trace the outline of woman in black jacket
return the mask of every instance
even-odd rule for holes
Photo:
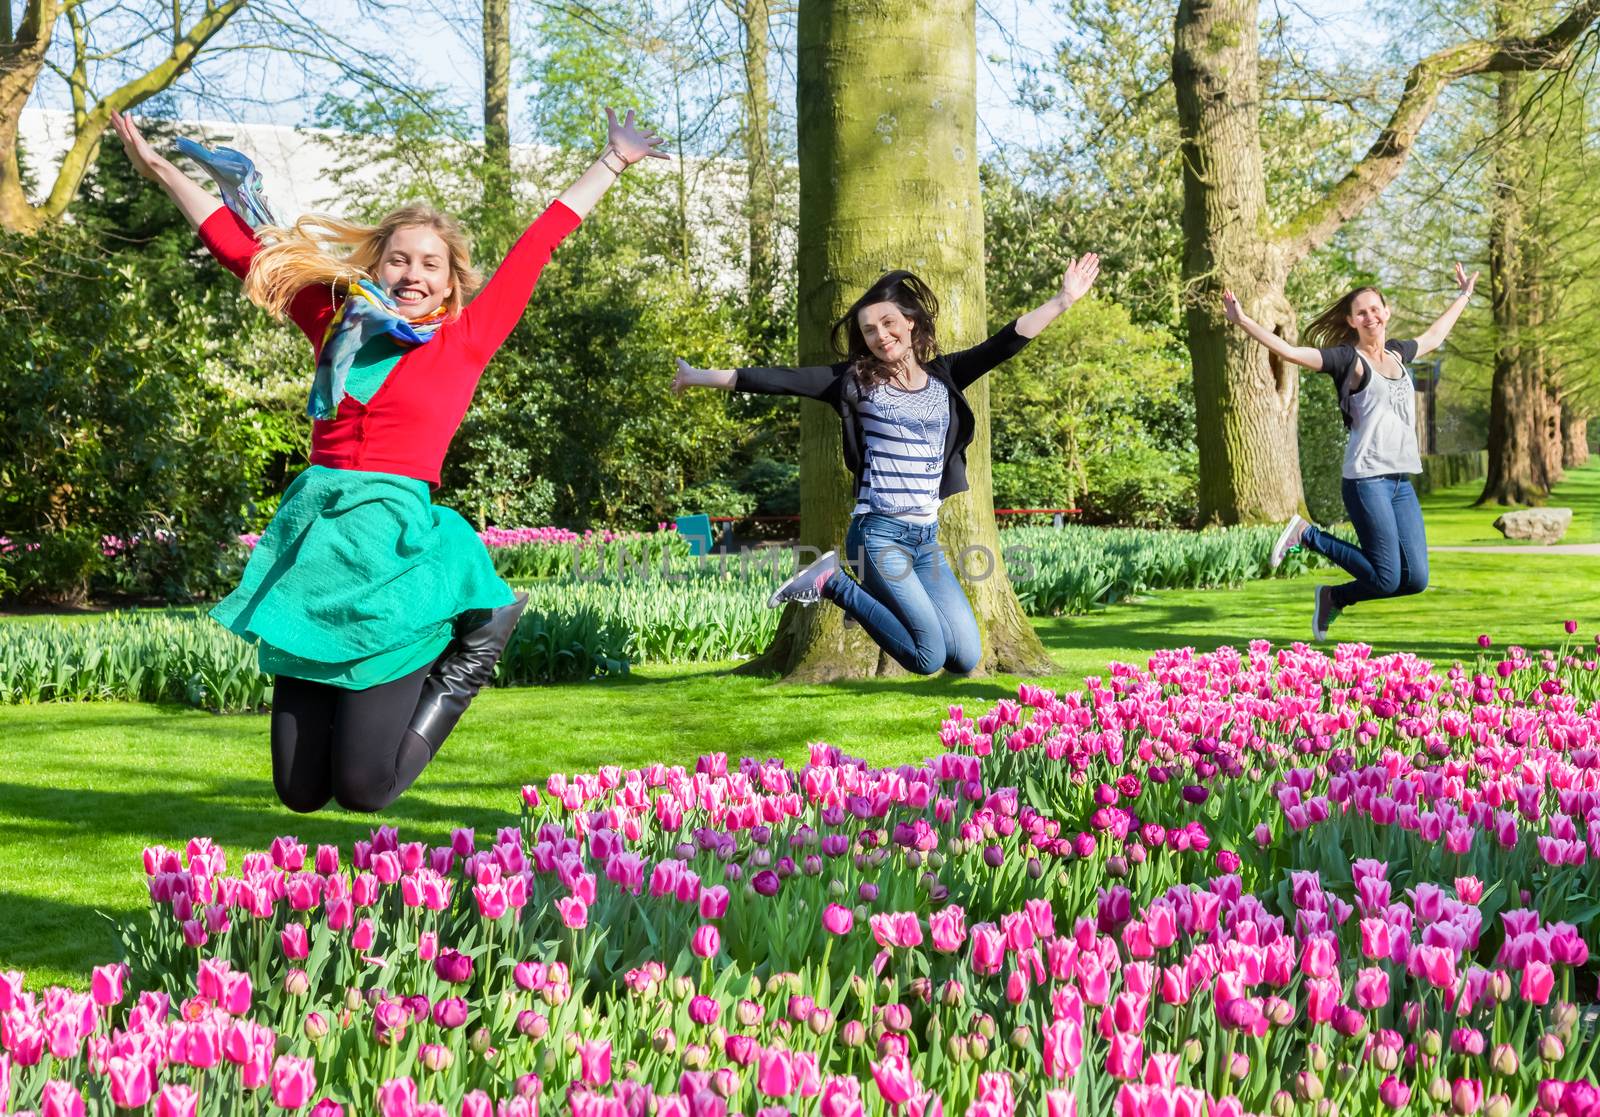
[[[1017,352],[1088,291],[1098,272],[1098,257],[1090,252],[1069,265],[1058,295],[970,349],[942,354],[936,340],[937,298],[915,274],[896,270],[884,275],[833,325],[833,346],[846,359],[834,365],[797,368],[696,369],[679,358],[673,392],[695,387],[802,396],[824,402],[840,414],[845,464],[855,478],[855,507],[845,542],[846,553],[860,574],[859,583],[842,568],[836,551],[830,551],[780,586],[767,605],[833,600],[903,667],[918,674],[971,672],[981,656],[980,634],[972,610],[936,539],[941,500],[967,490],[965,452],[974,435],[975,419],[961,392]]]

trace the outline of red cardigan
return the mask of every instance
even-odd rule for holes
[[[335,420],[313,420],[311,463],[334,468],[392,473],[438,484],[443,457],[466,412],[486,364],[520,320],[541,271],[557,245],[580,224],[580,217],[564,204],[554,201],[517,241],[494,274],[460,314],[441,325],[431,340],[404,353],[366,405],[349,396],[339,402]],[[243,279],[261,244],[247,224],[224,206],[207,218],[198,229],[203,244],[223,265]],[[295,294],[288,315],[310,340],[315,354],[319,354],[330,322],[342,298],[329,286],[310,286]]]

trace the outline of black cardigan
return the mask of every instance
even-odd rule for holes
[[[984,375],[1020,351],[1031,340],[1017,333],[1014,320],[988,339],[969,349],[937,356],[925,365],[925,372],[947,388],[952,413],[946,436],[943,471],[939,493],[941,500],[967,490],[965,453],[975,434],[975,417],[961,392]],[[840,414],[845,464],[855,478],[855,490],[860,491],[864,472],[863,449],[865,442],[858,409],[860,392],[849,361],[826,366],[737,368],[735,390],[754,393],[798,396],[823,401]]]

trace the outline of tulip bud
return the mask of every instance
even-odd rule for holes
[[[1422,1041],[1420,1045],[1423,1054],[1431,1058],[1436,1058],[1442,1050],[1442,1036],[1436,1029],[1427,1029],[1423,1034]]]
[[[943,867],[946,859],[944,854],[937,849],[927,851],[925,858],[930,869],[936,871]]]
[[[1312,1068],[1319,1073],[1325,1071],[1329,1064],[1329,1057],[1324,1047],[1319,1043],[1314,1042],[1307,1045],[1307,1059]]]
[[[1485,1110],[1487,1117],[1510,1117],[1512,1110],[1510,1099],[1505,1093],[1491,1095],[1487,1100]]]
[[[957,1064],[964,1062],[967,1057],[967,1046],[965,1038],[960,1034],[953,1034],[946,1040],[946,1046],[950,1059]]]
[[[327,1035],[329,1031],[329,1023],[323,1015],[313,1011],[306,1014],[303,1026],[304,1033],[308,1039],[315,1041],[319,1040]]]
[[[705,1045],[697,1043],[693,1043],[686,1046],[682,1059],[684,1066],[692,1070],[702,1069],[709,1063],[710,1057],[709,1049]]]
[[[1491,1066],[1495,1074],[1508,1077],[1516,1075],[1519,1068],[1519,1062],[1516,1051],[1510,1044],[1503,1043],[1495,1046],[1491,1055]]]
[[[288,971],[284,980],[284,989],[286,994],[292,997],[304,996],[309,990],[309,977],[304,969],[294,968]]]
[[[1040,879],[1043,873],[1043,867],[1041,862],[1035,857],[1030,857],[1025,866],[1025,871],[1029,880],[1036,881]]]
[[[820,1006],[813,1009],[807,1020],[807,1026],[813,1035],[820,1036],[825,1035],[833,1025],[833,1013],[828,1009]]]
[[[1547,1062],[1553,1063],[1561,1060],[1565,1052],[1565,1047],[1560,1037],[1554,1033],[1548,1032],[1542,1035],[1538,1042],[1538,1050],[1540,1058]]]
[[[419,1052],[422,1064],[430,1071],[437,1072],[449,1069],[453,1065],[454,1057],[449,1048],[439,1044],[423,1044]]]
[[[848,892],[848,888],[842,880],[834,879],[828,883],[826,891],[829,898],[835,901],[839,900],[846,896]]]
[[[859,1019],[851,1019],[844,1024],[840,1030],[840,1040],[846,1047],[860,1047],[866,1042],[866,1030],[864,1024]]]
[[[1114,878],[1125,878],[1129,872],[1129,865],[1126,857],[1119,855],[1115,855],[1108,858],[1105,864],[1104,870],[1107,875]]]
[[[1397,1069],[1400,1063],[1400,1050],[1387,1044],[1378,1043],[1374,1046],[1371,1052],[1372,1062],[1381,1070],[1385,1072],[1391,1072]]]
[[[359,1010],[365,1002],[363,991],[354,987],[349,987],[346,992],[344,1002],[346,1009],[353,1012]]]
[[[997,1034],[998,1029],[994,1018],[986,1013],[979,1013],[974,1022],[975,1030],[987,1040],[993,1040]]]
[[[1250,1061],[1248,1055],[1242,1052],[1235,1052],[1230,1060],[1229,1073],[1234,1079],[1242,1080],[1247,1077],[1250,1071]]]
[[[542,1082],[537,1075],[529,1073],[519,1076],[515,1082],[515,1089],[517,1096],[527,1099],[538,1097],[542,1092]]]
[[[752,998],[760,996],[762,989],[762,983],[757,975],[751,974],[748,981],[747,997]]]
[[[1338,1081],[1341,1085],[1348,1083],[1356,1074],[1356,1067],[1349,1063],[1345,1062],[1340,1062],[1335,1069],[1335,1074]]]
[[[677,1048],[677,1038],[672,1028],[668,1026],[664,1026],[655,1031],[652,1037],[652,1046],[656,1052],[669,1055],[674,1053]]]
[[[1553,1029],[1565,1040],[1570,1040],[1574,1029],[1579,1019],[1579,1011],[1576,1005],[1569,1002],[1561,1002],[1556,1005],[1552,1015]]]
[[[481,1056],[491,1047],[492,1036],[488,1028],[481,1026],[472,1033],[469,1042],[469,1046],[474,1053]]]
[[[1182,1051],[1185,1062],[1192,1064],[1197,1064],[1204,1058],[1205,1048],[1201,1040],[1196,1037],[1192,1037],[1184,1043]]]
[[[1271,1112],[1274,1117],[1291,1117],[1296,1106],[1295,1098],[1288,1091],[1280,1090],[1273,1095],[1271,1103]]]
[[[1323,1097],[1324,1089],[1321,1079],[1316,1075],[1307,1071],[1299,1071],[1295,1078],[1295,1096],[1303,1102],[1315,1102]]]
[[[920,852],[915,849],[909,849],[905,851],[904,858],[907,865],[912,868],[916,868],[920,866],[922,859]]]
[[[686,975],[681,975],[671,980],[670,987],[673,998],[680,1001],[688,999],[695,994],[695,982]]]
[[[974,1062],[981,1062],[987,1057],[990,1048],[989,1039],[979,1032],[971,1034],[966,1038],[968,1054]]]
[[[1032,1029],[1025,1025],[1019,1025],[1012,1030],[1009,1038],[1012,1046],[1019,1049],[1026,1049],[1032,1044],[1033,1036]]]
[[[737,1073],[729,1067],[721,1067],[712,1074],[711,1086],[712,1090],[724,1099],[731,1097],[738,1092],[740,1085],[740,1079]]]
[[[549,1022],[547,1017],[540,1013],[530,1010],[523,1010],[516,1016],[516,1029],[518,1033],[529,1039],[538,1040],[543,1038],[549,1032]]]
[[[1448,1104],[1453,1096],[1450,1082],[1441,1076],[1433,1079],[1428,1088],[1429,1097],[1440,1105]]]

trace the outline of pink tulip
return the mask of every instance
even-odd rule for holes
[[[607,1040],[585,1042],[581,1041],[576,1045],[580,1060],[580,1072],[582,1081],[591,1086],[604,1086],[611,1081],[612,1044]]]
[[[142,1058],[112,1055],[107,1058],[107,1075],[110,1081],[110,1091],[113,1103],[120,1108],[139,1109],[148,1104],[153,1092],[153,1084],[149,1063]]]
[[[1066,1019],[1055,1021],[1044,1027],[1041,1038],[1044,1071],[1048,1077],[1059,1080],[1074,1076],[1082,1062],[1083,1054],[1083,1034],[1081,1025],[1075,1020]]]
[[[85,1117],[85,1101],[76,1087],[70,1082],[58,1080],[45,1081],[41,1094],[40,1117]],[[4,1089],[0,1089],[0,1103],[4,1102],[5,1094]],[[4,1057],[0,1055],[0,1064],[4,1064]]]
[[[696,956],[706,959],[714,957],[720,952],[720,935],[715,924],[702,924],[694,933],[691,939],[691,949]]]
[[[1046,1117],[1077,1117],[1078,1112],[1076,1098],[1072,1090],[1060,1089],[1045,1090],[1046,1108]]]
[[[885,1057],[882,1062],[869,1061],[871,1072],[881,1096],[892,1106],[902,1105],[918,1091],[918,1086],[905,1054],[892,1054]]]
[[[1519,988],[1519,994],[1523,1000],[1535,1004],[1547,1004],[1553,989],[1554,979],[1553,969],[1548,963],[1537,960],[1530,960],[1522,971]]]
[[[824,908],[821,918],[824,928],[835,935],[843,935],[848,933],[852,930],[854,922],[854,916],[851,909],[840,904],[832,903]]]
[[[586,904],[576,896],[556,898],[555,904],[566,927],[576,930],[586,928],[588,919],[588,909]]]
[[[1139,1077],[1143,1064],[1143,1045],[1140,1036],[1118,1033],[1111,1036],[1106,1061],[1106,1072],[1113,1077],[1132,1081]]]
[[[309,951],[309,942],[305,926],[298,923],[289,923],[284,928],[280,936],[282,949],[285,958],[291,960],[302,960],[308,957]]]
[[[170,1084],[162,1087],[155,1097],[155,1117],[196,1117],[198,1108],[199,1096],[193,1088],[186,1084]]]
[[[383,1117],[413,1117],[417,1104],[419,1093],[417,1085],[411,1077],[398,1077],[385,1081],[379,1088],[378,1095],[379,1107]]]
[[[1356,975],[1355,992],[1357,1003],[1364,1009],[1369,1010],[1382,1007],[1388,1003],[1390,994],[1388,973],[1380,968],[1373,967],[1360,970]]]
[[[126,964],[118,963],[109,965],[95,966],[92,973],[91,992],[95,1004],[105,1008],[122,1002],[124,994],[123,988],[127,970]]]
[[[274,1063],[271,1076],[271,1086],[274,1103],[283,1109],[298,1109],[307,1104],[317,1087],[313,1060],[282,1055]]]
[[[494,1117],[492,1102],[488,1094],[481,1090],[472,1090],[462,1096],[460,1111],[460,1117]]]
[[[757,1055],[757,1086],[761,1093],[769,1097],[777,1098],[786,1097],[796,1091],[796,1072],[792,1053],[782,1048],[768,1047],[761,1049]]]

